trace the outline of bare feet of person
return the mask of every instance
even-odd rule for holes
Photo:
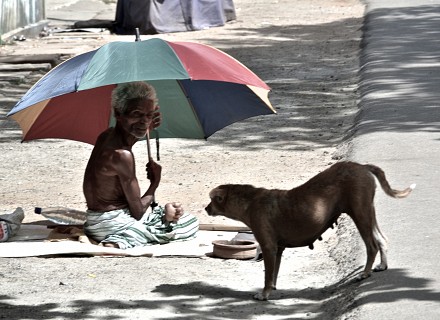
[[[167,203],[165,206],[165,220],[168,222],[177,222],[179,218],[183,215],[184,211],[184,210],[180,203],[176,202],[171,202],[173,203]]]
[[[115,243],[104,243],[104,245],[103,243],[104,247],[106,247],[119,248],[119,245]]]

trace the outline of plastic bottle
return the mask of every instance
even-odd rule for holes
[[[22,208],[18,207],[12,213],[0,215],[0,242],[5,242],[17,233],[20,228],[22,222],[24,218],[24,212]]]
[[[87,214],[86,212],[74,209],[63,207],[48,207],[44,208],[36,207],[34,212],[43,216],[50,221],[57,224],[66,225],[82,225],[85,223]]]

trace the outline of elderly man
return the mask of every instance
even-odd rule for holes
[[[132,149],[133,145],[140,139],[145,137],[148,131],[159,126],[161,122],[155,90],[152,86],[144,82],[133,82],[117,85],[112,94],[112,107],[116,121],[115,127],[107,129],[98,138],[87,165],[84,177],[83,189],[88,209],[88,216],[84,228],[86,235],[106,246],[118,247],[123,249],[150,244],[165,243],[175,240],[185,240],[194,237],[198,229],[198,220],[193,216],[184,212],[182,206],[175,202],[166,204],[164,208],[159,206],[149,209],[154,199],[154,194],[159,185],[161,178],[161,166],[150,159],[146,166],[147,174],[150,184],[146,191],[142,196],[135,170],[135,161]]]

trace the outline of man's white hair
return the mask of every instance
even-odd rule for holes
[[[145,82],[138,81],[140,82],[133,82],[118,84],[116,88],[112,91],[111,104],[112,109],[120,114],[125,114],[130,100],[137,99],[148,99],[152,101],[156,104],[157,100],[156,92],[153,86]]]

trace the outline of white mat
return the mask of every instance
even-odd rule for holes
[[[62,255],[72,254],[79,255],[130,256],[174,256],[197,257],[212,253],[213,249],[212,240],[230,240],[236,236],[238,232],[212,231],[199,231],[197,238],[189,241],[179,242],[174,242],[163,245],[154,245],[123,250],[121,249],[104,247],[96,245],[83,243],[76,241],[64,241],[54,242],[44,241],[47,237],[51,230],[45,226],[31,225],[22,225],[20,231],[12,238],[8,242],[0,243],[0,257],[7,258]]]

